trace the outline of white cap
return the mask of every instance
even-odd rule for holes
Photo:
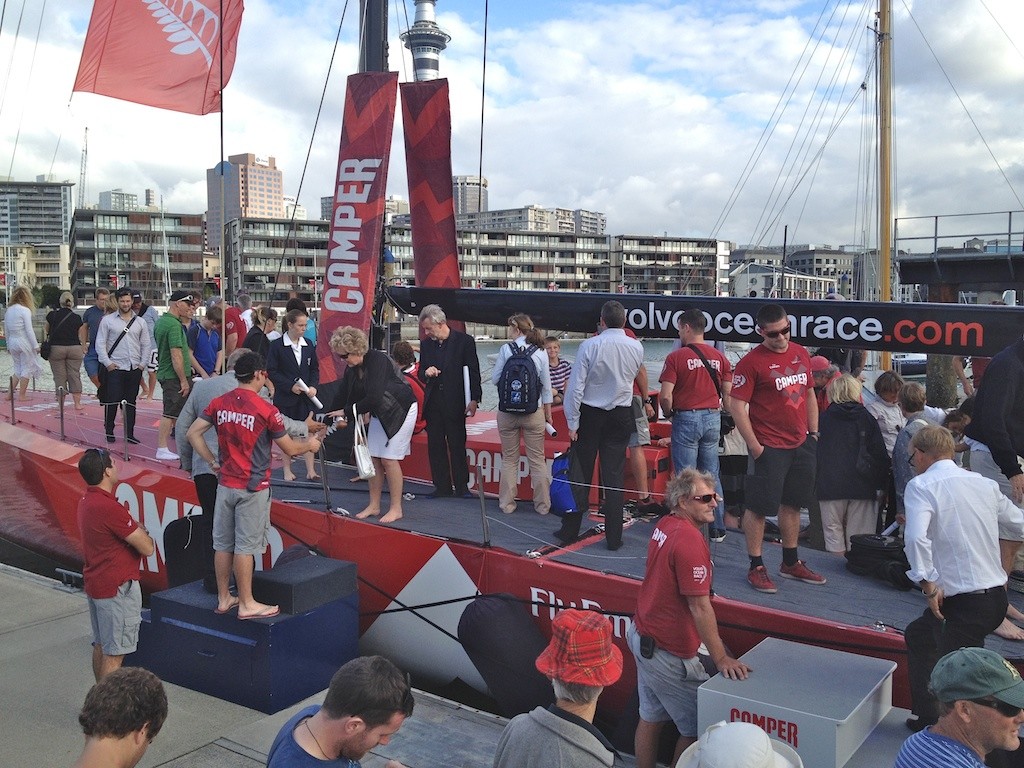
[[[760,728],[750,723],[720,721],[707,729],[700,739],[685,750],[674,768],[803,768],[803,763],[798,754],[789,746],[771,738]]]

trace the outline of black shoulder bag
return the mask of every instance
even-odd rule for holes
[[[68,311],[47,334],[46,338],[40,345],[40,357],[44,360],[49,360],[52,350],[52,346],[49,340],[56,331],[73,312],[72,310],[68,310]]]
[[[712,380],[718,394],[720,402],[724,403],[724,399],[722,390],[717,373],[711,366],[707,358],[695,344],[687,344],[686,346],[694,351],[702,361]],[[721,421],[720,436],[723,437],[732,432],[735,428],[735,422],[731,414],[728,410],[721,408]]]

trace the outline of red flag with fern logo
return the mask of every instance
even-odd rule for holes
[[[224,85],[228,83],[234,65],[238,35],[244,7],[243,0],[165,0],[96,0],[93,10],[73,91],[91,92],[145,105],[199,115],[220,111],[221,63],[222,58]]]

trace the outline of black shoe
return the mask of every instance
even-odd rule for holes
[[[130,444],[138,445],[142,443],[142,441],[133,436],[126,437],[126,442]]]
[[[553,533],[554,538],[556,539],[564,545],[568,545],[573,543],[577,540],[577,536],[571,536],[565,533],[560,529]]]
[[[607,545],[607,549],[610,551],[616,551],[622,548],[624,542],[620,541],[618,543],[614,543],[608,542]]]
[[[425,498],[430,499],[447,498],[451,498],[452,494],[449,492],[445,492],[435,491],[427,494]]]
[[[115,441],[115,436],[112,434],[106,434],[106,442],[109,443],[114,443]]]

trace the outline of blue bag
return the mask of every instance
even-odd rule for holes
[[[559,516],[576,512],[576,505],[569,480],[569,474],[572,455],[572,447],[564,452],[555,455],[552,466],[552,481],[550,489],[551,512]]]

